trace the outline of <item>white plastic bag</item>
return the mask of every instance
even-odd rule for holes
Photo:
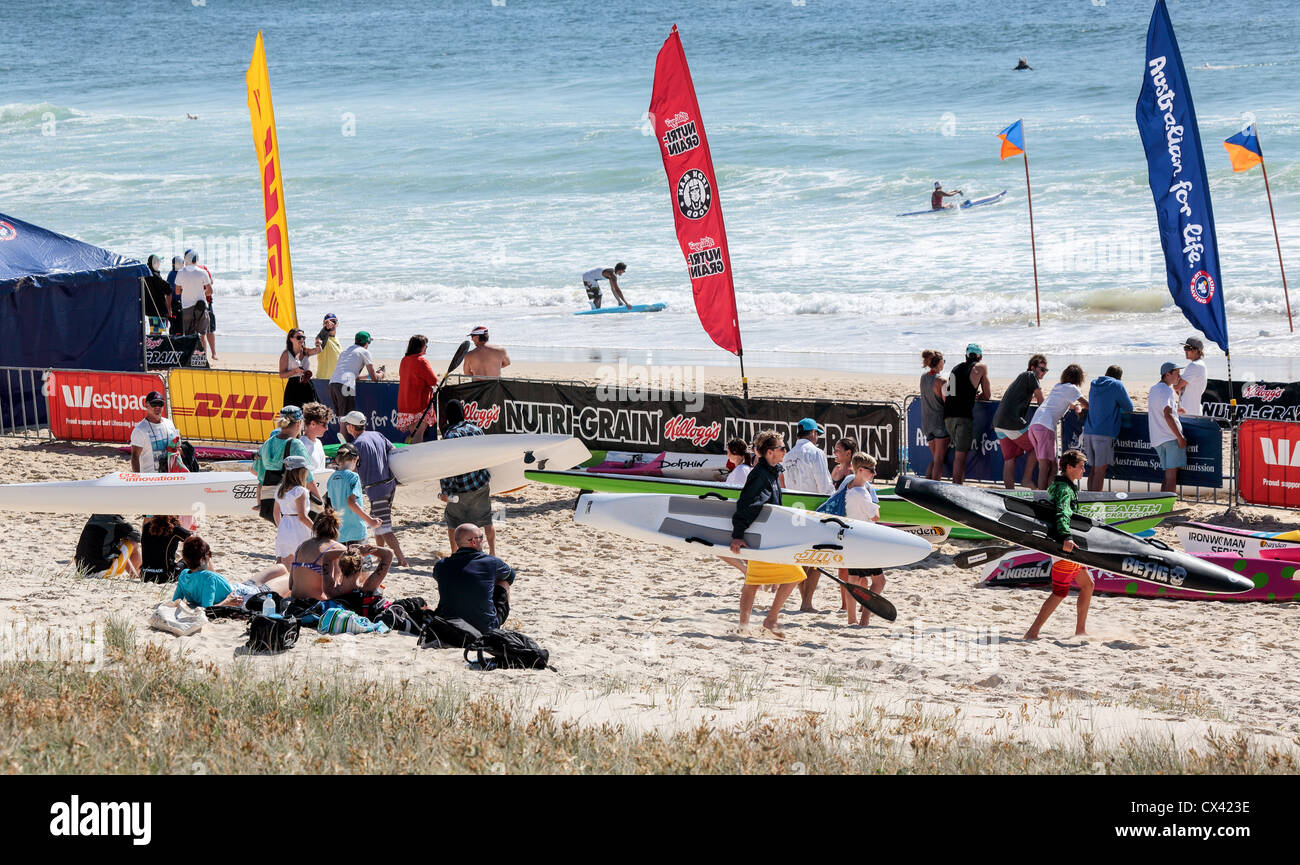
[[[157,605],[148,623],[151,628],[180,636],[188,636],[199,632],[208,621],[204,609],[197,607],[193,607],[183,600],[175,600]]]

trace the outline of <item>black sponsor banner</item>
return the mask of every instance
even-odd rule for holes
[[[454,384],[442,389],[441,402],[459,398],[465,403],[467,418],[488,433],[557,433],[573,435],[593,450],[649,451],[724,454],[726,441],[735,436],[752,443],[759,430],[773,429],[784,434],[788,444],[795,438],[799,419],[813,417],[827,432],[820,445],[829,453],[835,441],[843,436],[857,439],[860,449],[878,459],[878,477],[885,481],[898,475],[901,417],[894,404],[822,400],[749,399],[716,394],[683,393],[648,389],[571,385],[538,381],[498,379]]]
[[[181,336],[145,336],[146,361],[148,369],[164,369],[180,367],[207,369],[209,365],[201,335],[192,334]]]
[[[1229,421],[1231,406],[1228,400],[1236,398],[1235,416],[1237,420],[1254,419],[1300,422],[1300,382],[1232,382],[1231,393],[1226,380],[1210,379],[1202,396],[1202,408],[1204,415],[1225,424]]]

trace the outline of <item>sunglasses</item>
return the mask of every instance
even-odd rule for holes
[[[161,401],[155,402],[149,402],[147,405],[152,408],[161,408],[165,406],[165,402]]]

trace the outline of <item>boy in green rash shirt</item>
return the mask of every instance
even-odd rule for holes
[[[1062,542],[1062,550],[1068,554],[1075,549],[1070,530],[1070,521],[1078,506],[1078,485],[1087,463],[1084,454],[1078,450],[1070,450],[1061,455],[1059,462],[1060,472],[1049,488],[1048,496],[1056,512],[1049,536]],[[1077,583],[1080,591],[1077,602],[1077,623],[1075,636],[1086,636],[1086,620],[1094,583],[1083,566],[1075,562],[1053,557],[1052,572],[1052,593],[1044,602],[1034,622],[1025,635],[1026,640],[1038,639],[1041,628],[1068,593],[1072,583]]]

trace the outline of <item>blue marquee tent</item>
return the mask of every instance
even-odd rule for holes
[[[144,371],[142,288],[141,278],[149,274],[147,267],[139,262],[0,213],[0,367],[68,368],[125,371]],[[0,371],[0,397],[7,403],[0,406],[0,427],[19,425],[18,401],[37,403],[44,421],[44,399],[34,400],[28,386],[14,387],[13,373]]]

